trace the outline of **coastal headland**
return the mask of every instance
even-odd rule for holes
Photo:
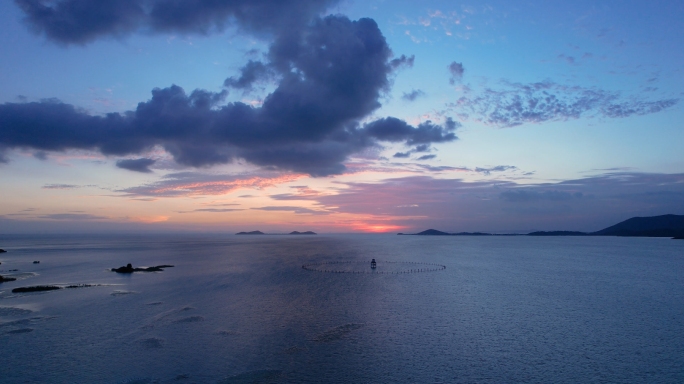
[[[469,232],[449,233],[433,229],[429,229],[418,233],[410,234],[398,233],[398,235],[439,236],[608,236],[631,237],[670,237],[674,239],[684,239],[684,215],[667,214],[658,216],[646,217],[634,217],[598,231],[594,232],[566,231],[561,230],[549,231],[537,231],[525,234],[497,234],[478,232]]]

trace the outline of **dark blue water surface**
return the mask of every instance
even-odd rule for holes
[[[162,235],[157,236],[0,236],[0,247],[10,251],[0,255],[0,275],[18,277],[18,281],[0,283],[0,382],[109,383],[295,383],[299,382],[438,383],[494,383],[535,382],[596,383],[684,383],[684,241],[642,238],[436,237],[375,235],[241,236]],[[304,264],[346,261],[363,271],[372,258],[386,261],[442,264],[447,269],[433,272],[393,274],[329,273],[301,269]],[[94,287],[14,294],[12,288],[49,284],[100,284]],[[176,265],[161,272],[120,275],[108,270],[128,263],[135,266]]]

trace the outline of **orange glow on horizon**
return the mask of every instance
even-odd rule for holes
[[[361,223],[357,223],[352,226],[354,230],[371,233],[383,233],[396,231],[401,230],[408,227],[399,225],[387,224],[379,224]]]
[[[164,222],[168,221],[170,217],[166,216],[151,216],[149,217],[130,217],[129,220],[135,222],[149,224]]]

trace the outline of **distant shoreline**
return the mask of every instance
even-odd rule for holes
[[[670,214],[661,216],[645,217],[634,217],[604,229],[594,232],[566,231],[537,231],[525,234],[496,234],[480,232],[469,232],[449,233],[433,229],[429,229],[418,233],[409,234],[399,233],[396,235],[423,236],[605,236],[628,237],[669,237],[675,239],[684,239],[684,215],[677,215]]]
[[[318,234],[312,231],[307,231],[303,232],[295,231],[288,233],[272,233],[268,234],[257,230],[258,231],[243,232],[239,232],[234,235],[316,235]]]

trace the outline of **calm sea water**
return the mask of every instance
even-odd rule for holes
[[[372,235],[264,236],[260,237],[176,235],[172,236],[109,237],[0,236],[0,247],[10,251],[0,255],[0,274],[18,276],[18,281],[0,284],[0,382],[109,383],[318,383],[510,383],[514,382],[619,383],[684,383],[684,242],[665,239],[631,238],[439,237]],[[301,269],[304,264],[345,261],[364,273],[371,258],[383,261],[436,263],[447,266],[443,271],[402,274],[362,274],[314,272]],[[45,284],[102,284],[94,287],[35,293],[12,294],[12,288]],[[121,275],[108,270],[128,263],[135,266],[176,265],[162,272]]]

